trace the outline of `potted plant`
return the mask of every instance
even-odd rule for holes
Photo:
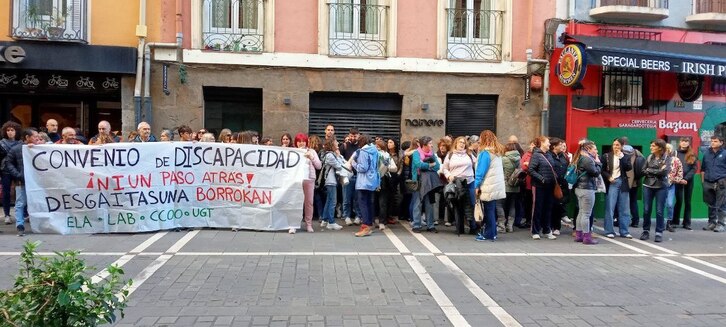
[[[25,29],[29,36],[38,36],[42,34],[42,30],[38,26],[42,20],[40,9],[37,5],[31,5],[27,7],[25,15]]]
[[[50,19],[45,29],[47,33],[49,39],[58,39],[62,38],[66,28],[66,18],[68,13],[72,12],[72,7],[62,8],[61,9],[55,8],[53,9],[54,15],[51,15]]]

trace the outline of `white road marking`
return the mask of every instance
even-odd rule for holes
[[[697,257],[726,257],[726,254],[712,253],[694,253],[692,254],[684,254],[684,256]]]
[[[626,244],[617,240],[608,238],[606,237],[598,237],[599,240],[604,240],[621,246],[636,252],[647,255],[652,255],[652,253],[648,251],[639,248],[628,244]]]
[[[723,272],[726,272],[726,268],[720,266],[706,261],[691,257],[685,256],[683,258],[709,267]]]
[[[695,268],[681,263],[664,257],[653,257],[656,259],[670,264],[678,267],[692,272],[707,278],[726,284],[726,279]]]
[[[650,247],[669,254],[680,255],[680,253],[666,248],[661,246],[656,245],[645,241],[640,240],[636,238],[634,238],[629,240],[640,244],[646,246]],[[597,226],[593,226],[593,228],[604,232],[604,228]],[[598,238],[602,239],[613,240],[606,237],[600,237]]]

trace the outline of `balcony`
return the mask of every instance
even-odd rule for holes
[[[503,18],[505,11],[493,10],[451,9],[447,9],[447,59],[454,60],[493,61],[502,61]]]
[[[592,9],[588,12],[591,17],[599,19],[621,19],[645,21],[656,21],[666,19],[669,15],[669,7],[668,0],[592,0]]]
[[[694,0],[694,10],[693,14],[686,17],[686,22],[694,24],[711,24],[721,26],[726,26],[726,0]]]
[[[14,39],[31,40],[43,40],[77,42],[87,42],[87,0],[12,0],[12,16],[11,35]]]
[[[334,56],[361,57],[387,57],[387,38],[388,6],[376,5],[377,1],[355,0],[348,0],[337,3],[329,3],[329,55]]]
[[[202,50],[246,53],[261,53],[264,49],[264,24],[265,16],[263,0],[203,0]]]

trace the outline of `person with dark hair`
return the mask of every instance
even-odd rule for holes
[[[16,227],[18,232],[18,236],[25,236],[25,230],[24,224],[25,220],[25,213],[27,205],[25,188],[24,169],[22,150],[23,145],[31,146],[39,143],[37,131],[33,128],[27,128],[21,132],[22,142],[16,143],[11,149],[7,156],[3,171],[11,176],[16,185],[15,189],[16,195],[15,205],[16,223]]]
[[[422,228],[421,214],[425,212],[427,222],[426,226],[426,230],[430,232],[438,233],[434,223],[434,218],[433,205],[435,202],[435,193],[439,188],[443,186],[437,172],[439,171],[441,165],[435,153],[432,137],[425,136],[420,138],[419,142],[421,147],[413,151],[411,155],[411,173],[413,181],[418,181],[419,185],[418,190],[414,191],[412,195],[412,206],[413,232],[420,233]]]
[[[357,175],[355,186],[359,209],[360,209],[362,223],[359,231],[355,233],[355,237],[363,237],[371,235],[372,230],[374,210],[373,205],[373,195],[376,189],[380,187],[380,177],[378,169],[378,151],[374,145],[369,143],[369,138],[365,135],[360,135],[358,139],[358,146],[360,150],[356,151],[355,155],[351,157],[351,164]]]
[[[703,199],[708,206],[708,225],[702,229],[706,230],[712,230],[715,232],[722,232],[726,231],[725,227],[726,221],[726,151],[723,147],[724,143],[723,137],[714,135],[710,140],[710,149],[704,153],[702,160]]]
[[[529,145],[529,149],[521,155],[520,168],[526,173],[525,182],[521,187],[521,191],[523,202],[523,211],[525,220],[524,224],[514,226],[523,229],[529,229],[531,228],[534,200],[532,185],[532,179],[529,173],[529,166],[535,147],[534,142],[536,141],[532,140]]]
[[[447,205],[444,196],[443,187],[440,190],[436,192],[436,203],[434,207],[435,215],[435,225],[438,225],[440,221],[444,221],[446,227],[451,227],[454,217],[453,213]],[[452,149],[451,141],[444,138],[438,140],[436,154],[440,162],[443,163],[446,157]],[[439,171],[439,175],[443,183],[447,183],[447,179],[443,171]]]
[[[260,142],[261,145],[271,146],[274,145],[272,138],[268,137],[262,137],[261,141]]]
[[[418,148],[417,140],[413,142],[409,141],[405,141],[401,143],[401,151],[400,149],[398,168],[399,166],[399,186],[402,197],[399,208],[400,218],[411,221],[412,217],[412,205],[412,194],[405,185],[405,181],[412,179],[411,158],[414,150]]]
[[[605,205],[604,234],[609,238],[614,238],[614,213],[617,208],[619,215],[618,224],[620,237],[632,238],[628,229],[630,222],[629,194],[630,188],[627,173],[632,170],[631,157],[623,151],[624,142],[621,137],[613,140],[612,147],[612,151],[603,155],[603,165],[602,174],[607,190]]]
[[[540,232],[544,234],[548,239],[553,240],[557,238],[552,232],[551,227],[551,221],[552,207],[555,201],[554,196],[554,186],[556,182],[554,169],[552,163],[554,160],[548,152],[550,144],[549,139],[544,136],[539,136],[534,141],[534,147],[530,162],[527,169],[532,181],[532,192],[534,198],[531,233],[534,240],[540,240]]]
[[[672,222],[673,227],[680,225],[681,209],[683,207],[683,218],[682,227],[687,230],[692,230],[691,225],[691,204],[694,182],[694,178],[696,171],[698,162],[696,153],[691,145],[691,140],[687,137],[681,137],[679,140],[679,147],[677,151],[677,158],[681,161],[683,169],[683,179],[675,187],[675,204]]]
[[[579,148],[573,156],[572,161],[576,168],[577,179],[573,187],[575,193],[578,201],[578,214],[575,220],[575,242],[582,242],[583,244],[590,245],[598,244],[598,241],[592,238],[591,225],[590,219],[595,202],[595,194],[597,189],[596,180],[600,177],[602,164],[597,154],[597,147],[592,141],[586,140],[579,143]]]
[[[180,141],[184,141],[189,142],[194,141],[194,135],[192,130],[189,126],[185,125],[182,125],[177,128],[177,131],[180,137]]]
[[[342,212],[343,217],[347,226],[352,226],[354,223],[359,226],[361,222],[360,213],[361,215],[360,209],[357,203],[355,188],[357,175],[354,167],[353,170],[353,174],[351,175],[349,184],[342,186],[342,193],[343,197]],[[352,166],[351,159],[353,155],[359,148],[359,131],[355,128],[351,128],[347,138],[341,149],[341,153],[345,160]],[[355,214],[355,221],[352,220],[353,214]]]
[[[332,123],[328,123],[325,128],[325,139],[335,139],[335,128],[333,124]]]
[[[564,141],[561,139],[554,137],[550,139],[550,149],[549,154],[553,160],[552,165],[556,174],[556,183],[558,183],[562,191],[563,195],[563,199],[555,199],[555,203],[553,205],[550,222],[553,235],[559,236],[562,225],[562,221],[563,217],[566,217],[566,205],[569,201],[570,195],[568,184],[564,178],[569,164],[569,159],[567,157],[563,147]]]
[[[389,171],[389,181],[391,196],[389,205],[390,217],[386,224],[395,224],[400,216],[401,215],[400,210],[401,194],[399,186],[400,182],[400,177],[399,173],[402,169],[399,165],[400,161],[400,155],[398,147],[396,143],[393,139],[388,139],[386,143],[387,153],[396,165],[396,171]]]
[[[2,135],[2,140],[0,140],[0,167],[5,165],[4,161],[14,145],[19,143],[19,138],[21,130],[21,126],[17,123],[12,121],[8,121],[2,125],[1,131]],[[10,200],[12,180],[12,176],[6,173],[3,168],[2,175],[2,200],[4,215],[4,224],[12,224],[10,212]]]
[[[293,147],[293,140],[292,136],[288,133],[283,133],[280,140],[280,146],[283,147]],[[250,133],[250,145],[252,141],[251,136],[252,136]],[[244,131],[247,132],[249,131]]]
[[[337,179],[336,172],[343,169],[344,160],[340,153],[337,140],[333,137],[331,138],[326,138],[323,144],[321,155],[324,167],[320,173],[326,175],[320,177],[324,179],[323,183],[325,187],[325,204],[322,211],[320,227],[330,230],[339,230],[343,227],[335,222],[335,209],[337,201]]]
[[[667,178],[671,168],[671,164],[666,152],[666,143],[661,139],[656,139],[651,142],[650,148],[651,153],[646,160],[646,163],[643,169],[644,178],[643,185],[644,208],[643,213],[643,231],[639,240],[648,240],[650,236],[651,215],[653,206],[653,199],[656,199],[656,215],[655,242],[662,242],[662,234],[665,229],[665,219],[664,212],[668,190],[668,183]]]
[[[638,190],[642,183],[642,171],[645,164],[645,158],[640,151],[636,149],[628,143],[627,137],[622,137],[619,139],[623,145],[622,148],[623,153],[630,156],[630,161],[632,168],[631,170],[626,172],[627,179],[628,179],[631,223],[630,223],[629,227],[637,228],[640,220],[640,214],[637,201],[638,201]]]

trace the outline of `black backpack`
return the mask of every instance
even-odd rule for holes
[[[321,157],[321,158],[323,162],[323,167],[321,170],[321,172],[317,175],[315,183],[315,189],[320,190],[324,190],[325,186],[325,180],[328,173],[331,168],[330,165],[325,164],[325,158],[329,152],[325,152]]]

